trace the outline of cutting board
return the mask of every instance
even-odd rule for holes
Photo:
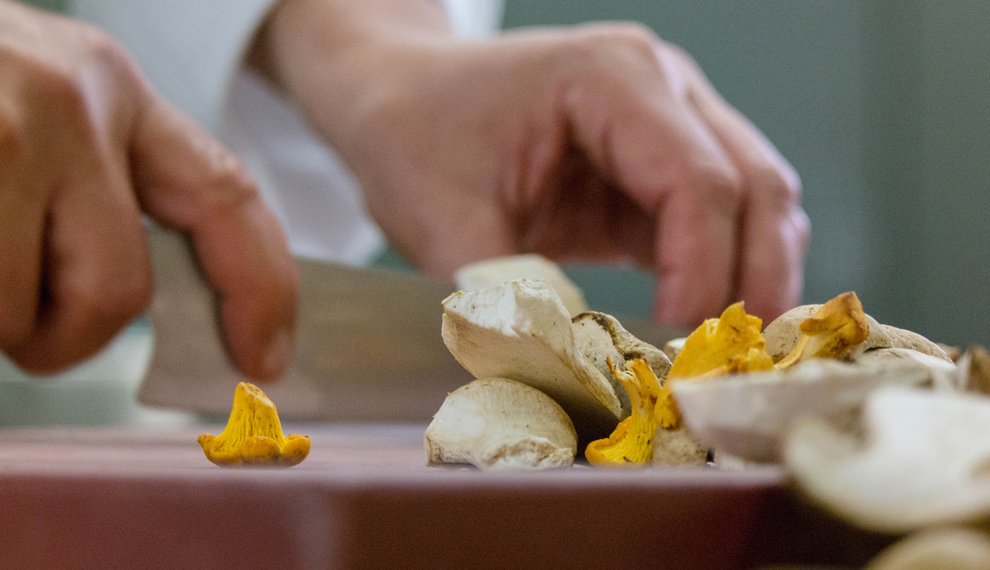
[[[710,468],[623,470],[600,470],[582,466],[560,471],[527,473],[488,473],[466,468],[437,468],[424,465],[421,424],[288,425],[286,431],[310,434],[313,444],[309,459],[290,469],[236,469],[215,467],[204,458],[195,439],[200,431],[218,432],[220,425],[173,428],[59,428],[0,430],[0,568],[69,568],[117,567],[166,568],[483,568],[487,567],[620,568],[746,568],[772,563],[861,564],[889,540],[854,530],[801,503],[786,487],[784,474],[772,467],[727,472]]]

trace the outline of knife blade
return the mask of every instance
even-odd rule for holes
[[[297,258],[300,275],[300,299],[295,352],[287,374],[263,388],[277,404],[281,416],[297,420],[369,421],[426,421],[436,412],[447,393],[473,380],[454,359],[441,341],[441,302],[455,287],[411,272],[382,268],[361,268]],[[177,232],[151,226],[149,236],[155,274],[155,292],[150,311],[155,344],[149,370],[137,396],[142,404],[219,415],[228,414],[234,385],[245,378],[228,362],[219,333],[214,305],[215,293],[204,280],[185,239]],[[661,346],[666,340],[683,335],[683,331],[636,319],[622,319],[623,325],[641,339]]]

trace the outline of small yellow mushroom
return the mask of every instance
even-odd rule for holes
[[[658,400],[656,417],[660,427],[674,429],[680,426],[680,414],[671,392],[671,383],[688,378],[719,376],[734,373],[768,370],[773,367],[772,360],[765,351],[765,342],[761,333],[762,319],[746,314],[742,302],[738,302],[725,309],[719,318],[707,320],[687,337],[682,348],[673,362],[665,384]]]
[[[305,459],[310,449],[310,440],[308,436],[295,434],[287,436],[283,433],[275,405],[257,386],[246,382],[239,382],[235,390],[231,413],[225,429],[218,435],[203,433],[197,438],[206,456],[213,463],[223,466],[249,465],[270,466],[293,466]]]
[[[607,364],[611,373],[622,385],[630,396],[632,414],[619,423],[609,438],[592,441],[586,448],[585,456],[590,464],[600,466],[620,466],[647,465],[651,463],[653,448],[653,440],[656,428],[655,414],[657,401],[661,390],[658,378],[644,359],[633,359],[626,362],[626,370],[619,372],[609,357]]]
[[[777,369],[786,369],[802,361],[813,358],[846,359],[851,351],[866,340],[869,334],[869,324],[861,303],[854,292],[847,292],[837,296],[821,306],[813,316],[801,322],[799,329],[802,335],[793,349],[776,364]]]

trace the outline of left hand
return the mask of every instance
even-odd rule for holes
[[[394,245],[419,266],[436,275],[447,276],[459,266],[486,257],[534,250],[556,259],[631,260],[655,269],[659,277],[654,315],[666,322],[691,326],[718,313],[733,300],[745,299],[749,311],[769,319],[798,303],[809,221],[799,206],[800,181],[792,168],[762,134],[717,94],[688,55],[639,26],[626,24],[517,32],[488,41],[461,41],[412,17],[399,21],[362,12],[349,34],[324,29],[348,20],[343,13],[332,13],[337,2],[287,2],[273,18],[267,37],[277,76],[301,102],[317,128],[342,155],[360,179],[369,209]],[[386,6],[390,0],[377,0],[368,5]]]

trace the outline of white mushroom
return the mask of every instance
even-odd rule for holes
[[[963,528],[939,528],[914,534],[893,544],[885,549],[865,566],[865,570],[985,570],[990,567],[990,537],[976,530]]]
[[[868,350],[856,359],[856,363],[862,365],[883,368],[893,365],[916,367],[927,375],[923,385],[929,385],[935,389],[963,391],[966,380],[965,371],[954,364],[941,358],[909,348],[880,348]]]
[[[537,254],[523,254],[487,259],[463,266],[457,270],[454,277],[458,288],[467,291],[477,290],[495,286],[514,280],[529,279],[545,281],[555,290],[569,313],[572,317],[589,309],[582,292],[555,263]]]
[[[503,378],[483,378],[472,382],[449,394],[424,434],[424,442],[429,463],[467,463],[482,469],[539,469],[567,467],[573,463],[577,446],[576,433],[570,420],[558,404],[542,392],[516,381]]]
[[[869,331],[867,339],[852,351],[849,356],[852,360],[869,350],[879,348],[908,348],[951,362],[950,358],[940,346],[917,333],[877,322],[873,317],[866,315]],[[768,325],[764,332],[767,352],[774,362],[778,362],[794,348],[801,336],[800,324],[815,314],[822,305],[817,304],[799,306],[786,312]]]
[[[447,347],[458,362],[476,378],[499,376],[519,380],[543,392],[560,404],[572,419],[582,439],[588,440],[607,435],[623,415],[622,405],[610,380],[576,347],[570,318],[559,298],[549,285],[542,281],[520,280],[476,291],[454,293],[443,302],[442,336]]]
[[[888,387],[874,391],[865,403],[862,420],[865,439],[840,432],[819,420],[808,420],[797,425],[787,439],[784,451],[786,465],[800,488],[819,504],[863,528],[880,532],[901,533],[935,525],[964,524],[990,519],[990,404],[990,399],[981,396]]]
[[[886,384],[918,385],[930,379],[929,370],[915,365],[894,363],[882,367],[823,359],[813,359],[798,364],[786,371],[769,371],[715,378],[705,381],[673,383],[673,391],[687,427],[698,439],[714,448],[750,461],[771,462],[778,460],[780,447],[784,437],[795,420],[808,416],[846,419],[848,415],[856,411],[871,391]]]

